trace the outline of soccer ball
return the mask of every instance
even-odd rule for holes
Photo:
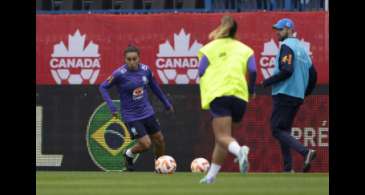
[[[204,158],[200,157],[201,158],[197,158],[192,161],[191,166],[191,171],[194,172],[207,172],[210,166],[209,161]]]
[[[175,159],[173,157],[166,155],[162,156],[160,156],[155,162],[155,170],[157,173],[164,174],[171,174],[175,172],[177,166],[176,163]]]

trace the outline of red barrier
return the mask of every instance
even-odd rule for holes
[[[36,84],[98,84],[108,77],[114,69],[123,63],[123,51],[130,42],[141,49],[141,62],[149,65],[160,83],[167,84],[195,84],[197,80],[197,62],[196,53],[201,46],[207,43],[207,34],[219,24],[222,14],[162,14],[140,15],[108,15],[87,14],[83,15],[37,15],[36,22]],[[329,65],[328,60],[328,12],[303,12],[299,13],[287,12],[254,12],[252,13],[238,13],[230,14],[238,21],[238,39],[249,45],[254,49],[259,73],[258,82],[271,74],[274,57],[278,47],[275,34],[271,27],[279,18],[288,17],[294,21],[298,37],[310,52],[318,72],[318,83],[323,84],[328,84]]]

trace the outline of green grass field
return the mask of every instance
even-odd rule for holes
[[[220,173],[215,183],[208,185],[199,184],[199,180],[202,178],[203,174],[196,174],[185,172],[179,172],[172,175],[163,175],[147,172],[135,172],[131,173],[125,172],[72,172],[38,171],[36,174],[36,195],[140,195],[201,195],[205,194],[210,195],[325,195],[329,194],[329,178],[327,173],[293,173],[289,174],[279,173],[250,173],[246,175],[242,175],[238,173]]]

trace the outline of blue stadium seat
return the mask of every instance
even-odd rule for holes
[[[132,0],[112,0],[112,9],[117,9],[115,10],[124,9],[134,9],[134,1]]]

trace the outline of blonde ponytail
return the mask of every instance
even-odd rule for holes
[[[233,17],[229,16],[230,15],[226,15],[221,18],[221,22],[219,26],[210,33],[208,37],[210,40],[219,39],[217,38],[227,37],[229,34],[230,29],[232,28],[234,24],[234,20]]]

